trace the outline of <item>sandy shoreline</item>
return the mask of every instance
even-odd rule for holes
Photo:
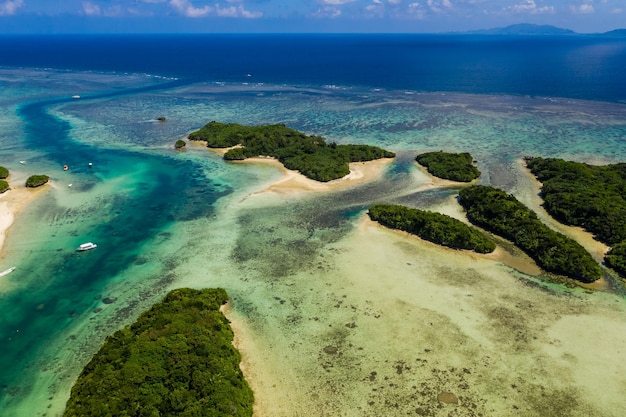
[[[11,226],[13,223],[15,218],[24,207],[28,203],[36,196],[40,194],[43,190],[49,187],[42,187],[31,189],[24,186],[16,186],[12,180],[10,189],[0,195],[0,257],[2,253],[5,239]]]
[[[251,195],[257,195],[269,192],[283,194],[288,194],[300,192],[326,192],[340,190],[372,181],[381,177],[388,165],[392,163],[395,158],[384,158],[376,160],[364,162],[354,162],[349,164],[350,173],[341,178],[326,182],[317,181],[309,178],[296,171],[285,168],[283,164],[273,157],[254,157],[239,161],[229,161],[238,164],[268,164],[277,167],[283,173],[283,177]],[[221,156],[234,147],[227,148],[207,148],[212,152]]]

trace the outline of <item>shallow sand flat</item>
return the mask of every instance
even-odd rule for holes
[[[15,185],[16,180],[11,177],[11,189],[0,195],[0,254],[1,254],[4,241],[10,227],[13,223],[15,217],[24,206],[33,198],[41,193],[42,191],[47,189],[47,186],[40,187],[35,189],[30,189],[24,186],[19,186]]]
[[[327,182],[321,182],[310,179],[295,171],[287,170],[277,159],[258,157],[235,163],[253,164],[257,163],[270,164],[274,165],[284,171],[284,175],[282,179],[267,186],[255,194],[271,193],[284,194],[303,192],[324,192],[335,191],[344,189],[369,182],[379,178],[387,167],[393,162],[393,158],[387,158],[365,162],[355,162],[349,164],[350,170],[349,174],[341,178]]]
[[[475,258],[410,239],[362,220],[354,232],[341,241],[328,247],[320,261],[322,270],[304,272],[255,291],[254,315],[249,312],[250,306],[234,304],[229,316],[237,333],[237,344],[244,358],[244,368],[257,397],[255,416],[368,416],[413,414],[434,416],[461,415],[535,416],[539,415],[602,416],[620,416],[626,412],[626,403],[618,396],[607,402],[600,396],[589,395],[588,385],[623,387],[626,381],[623,371],[609,374],[579,367],[595,350],[575,346],[568,353],[575,359],[570,361],[549,353],[557,338],[573,345],[580,338],[606,348],[604,362],[618,361],[626,335],[619,320],[626,311],[622,302],[606,294],[606,301],[582,291],[540,285],[494,261]],[[451,391],[458,399],[459,405],[439,404],[438,394]],[[588,323],[602,322],[602,332],[582,325],[580,319]],[[604,320],[608,315],[617,319]]]

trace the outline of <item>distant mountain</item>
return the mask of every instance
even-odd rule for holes
[[[626,29],[617,29],[615,30],[609,31],[601,34],[602,36],[619,37],[626,37]]]
[[[466,32],[464,33],[473,34],[498,35],[576,35],[577,33],[568,29],[564,29],[549,25],[521,24],[515,24],[506,27],[498,28],[477,30]]]

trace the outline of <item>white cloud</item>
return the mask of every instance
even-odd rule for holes
[[[615,8],[611,10],[611,13],[616,14],[620,14],[624,12],[624,9],[620,8]]]
[[[0,3],[0,16],[6,16],[15,14],[18,9],[24,5],[24,4],[23,0],[8,0],[3,3]]]
[[[207,15],[212,12],[212,8],[208,5],[203,7],[195,7],[191,4],[189,0],[170,0],[170,5],[175,9],[181,14],[188,17],[203,17]]]
[[[554,6],[537,6],[534,0],[522,0],[519,4],[505,8],[505,11],[522,14],[523,13],[535,14],[552,13],[554,12]]]
[[[585,3],[578,5],[572,5],[570,6],[570,10],[575,13],[583,14],[587,14],[595,12],[593,4],[590,2],[585,2]]]
[[[321,3],[327,5],[341,5],[349,3],[356,1],[357,0],[321,0]]]
[[[418,2],[413,2],[408,5],[407,10],[407,14],[412,17],[418,19],[422,19],[425,17],[426,11],[422,5]]]
[[[402,0],[388,0],[388,3],[391,4],[395,5],[400,4]]]
[[[341,10],[337,9],[338,8],[327,6],[324,7],[319,9],[315,12],[311,14],[312,17],[321,18],[336,18],[340,16],[341,14]]]
[[[88,2],[84,2],[82,5],[83,9],[83,13],[88,16],[98,16],[102,14],[102,12],[99,6],[95,4]]]
[[[259,18],[263,16],[263,12],[253,12],[245,10],[242,6],[236,6],[238,7],[233,6],[222,8],[216,4],[215,9],[217,16],[224,17],[232,17],[255,18]]]
[[[452,9],[452,3],[448,0],[427,0],[427,3],[431,10],[436,13],[440,13],[444,12],[448,9]]]

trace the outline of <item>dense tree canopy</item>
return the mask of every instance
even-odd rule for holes
[[[614,269],[616,271],[624,278],[626,275],[626,241],[619,243],[612,247],[606,255],[604,259],[607,266]]]
[[[226,319],[218,308],[228,299],[224,289],[195,290],[191,289],[178,289],[170,292],[163,301],[141,315],[136,322],[109,336],[98,352],[83,370],[73,389],[63,417],[84,417],[99,416],[222,417],[229,416],[248,417],[252,415],[253,394],[243,376],[239,365],[242,358],[232,344],[233,334]]]
[[[545,202],[544,206],[549,213],[561,222],[570,225],[579,226],[594,234],[599,241],[612,245],[626,240],[626,164],[622,163],[603,166],[596,166],[559,159],[527,158],[526,163],[531,172],[543,183],[542,190],[542,196]]]
[[[388,227],[405,231],[416,235],[423,239],[445,246],[457,249],[466,249],[481,253],[489,253],[496,249],[495,243],[475,229],[458,220],[443,214],[415,209],[397,205],[386,205],[381,204],[370,207],[369,212],[370,219]]]
[[[454,181],[463,182],[470,182],[479,177],[481,173],[473,164],[473,157],[468,153],[449,153],[441,151],[431,152],[421,154],[416,157],[416,161],[420,164],[426,167],[429,173],[437,177]]]
[[[320,136],[310,136],[280,124],[257,126],[245,126],[233,123],[227,124],[212,121],[197,131],[189,134],[189,139],[206,141],[209,148],[222,148],[231,147],[223,157],[227,160],[243,160],[247,158],[258,156],[268,156],[277,158],[286,168],[299,171],[304,175],[312,179],[325,182],[345,176],[349,173],[348,163],[373,160],[383,158],[393,158],[396,154],[374,146],[364,145],[338,145],[334,143],[327,144],[324,138]]]
[[[49,181],[49,176],[45,175],[33,175],[29,177],[28,177],[26,181],[26,187],[30,187],[33,188],[38,187],[45,184]]]
[[[0,166],[0,179],[5,179],[7,178],[9,174],[9,170],[6,168],[2,166]]]
[[[601,269],[591,256],[582,246],[572,239],[549,228],[540,221],[534,212],[526,207],[511,195],[507,195],[504,191],[486,186],[472,186],[460,191],[460,203],[466,209],[469,220],[473,223],[512,241],[536,261],[538,265],[547,271],[567,276],[583,282],[593,282],[601,277]]]
[[[2,193],[8,190],[9,188],[9,184],[8,182],[4,180],[0,180],[0,193]]]

